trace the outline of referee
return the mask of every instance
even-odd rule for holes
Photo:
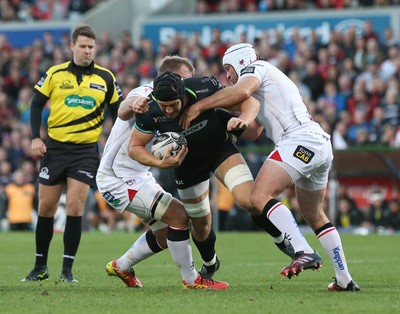
[[[99,162],[99,156],[97,144],[102,128],[104,118],[105,106],[107,105],[114,121],[117,115],[118,106],[122,99],[122,94],[113,74],[108,70],[97,65],[94,61],[96,46],[96,36],[94,30],[86,25],[77,25],[72,32],[70,47],[74,60],[50,67],[46,73],[34,87],[34,95],[31,105],[32,152],[35,158],[41,158],[39,176],[39,202],[38,219],[36,229],[36,258],[34,268],[23,281],[32,281],[45,280],[50,276],[47,266],[48,252],[53,233],[53,225],[54,217],[61,194],[65,189],[66,195],[66,223],[63,238],[64,248],[62,269],[60,279],[64,282],[77,282],[71,271],[80,241],[82,230],[82,218],[85,202],[90,186],[95,186],[96,173]],[[49,102],[50,112],[48,120],[48,138],[43,142],[40,136],[42,109]]]

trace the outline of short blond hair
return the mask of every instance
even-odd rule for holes
[[[171,55],[173,56],[167,56],[163,58],[161,62],[159,67],[158,74],[164,73],[165,72],[170,71],[174,72],[179,71],[182,66],[186,66],[194,76],[195,70],[195,69],[193,65],[189,59],[175,55]]]

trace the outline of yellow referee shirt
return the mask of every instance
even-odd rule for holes
[[[97,142],[101,133],[102,125],[104,118],[104,109],[106,104],[113,105],[118,105],[122,96],[122,92],[118,85],[112,72],[93,63],[83,74],[77,72],[71,61],[51,67],[35,86],[36,91],[49,98],[50,110],[50,114],[48,120],[48,135],[53,139],[62,142],[70,142],[78,144],[87,144]]]

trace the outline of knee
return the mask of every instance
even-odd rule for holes
[[[264,203],[259,193],[255,190],[253,190],[250,195],[250,198],[251,206],[256,214],[261,214],[262,211],[264,206],[265,206],[265,201]]]
[[[192,222],[192,234],[194,238],[198,241],[205,241],[208,237],[209,234],[211,230],[211,220],[205,219],[197,219],[193,221]]]

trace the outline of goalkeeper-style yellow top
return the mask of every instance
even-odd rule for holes
[[[53,139],[62,142],[69,142],[79,144],[87,144],[97,142],[101,133],[105,105],[118,105],[122,96],[122,92],[118,85],[112,72],[93,63],[90,67],[82,69],[78,67],[70,61],[51,67],[35,86],[35,90],[49,99],[50,107],[50,114],[48,120],[48,135]]]

